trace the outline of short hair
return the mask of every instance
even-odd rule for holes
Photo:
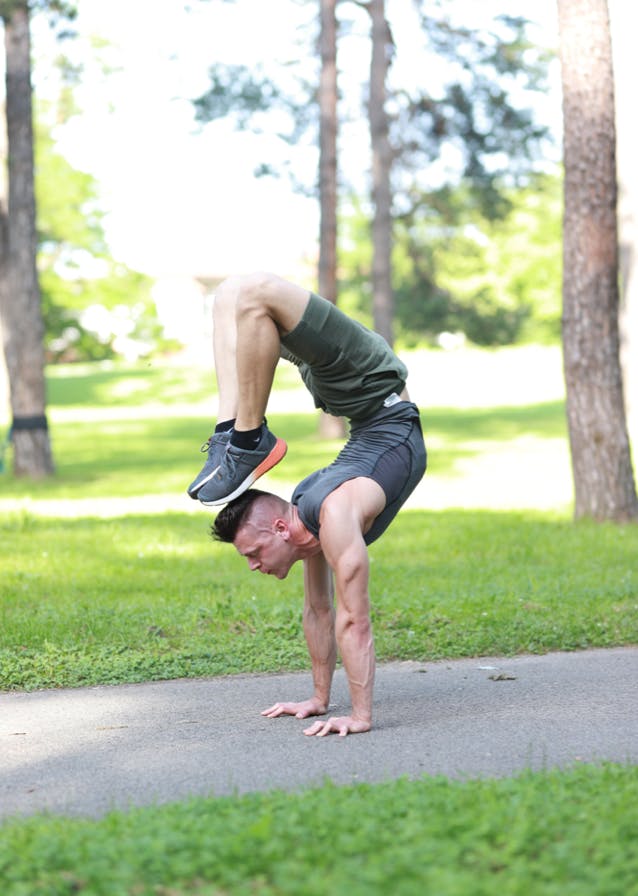
[[[271,497],[270,493],[257,489],[251,488],[231,501],[220,511],[211,527],[211,537],[215,540],[228,543],[233,543],[241,526],[247,522],[254,504],[259,499],[265,497]]]

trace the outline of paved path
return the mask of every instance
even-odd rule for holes
[[[376,728],[367,735],[307,739],[301,732],[307,723],[291,718],[267,720],[258,711],[279,699],[300,699],[307,696],[308,673],[176,681],[84,689],[0,694],[0,817],[42,811],[96,817],[114,809],[183,799],[191,795],[221,795],[278,788],[297,789],[331,780],[340,784],[439,774],[455,777],[511,775],[525,768],[538,769],[599,760],[638,763],[638,647],[489,660],[484,658],[440,663],[394,663],[378,668],[376,692]],[[333,715],[345,711],[347,690],[342,670],[335,681]]]

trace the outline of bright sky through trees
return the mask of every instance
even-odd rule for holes
[[[230,122],[220,120],[200,130],[194,123],[190,100],[207,89],[207,69],[212,62],[269,63],[294,59],[299,39],[298,16],[308,17],[307,3],[299,10],[291,0],[236,0],[236,4],[192,1],[190,13],[176,0],[80,0],[76,44],[66,44],[66,53],[85,64],[85,81],[76,95],[83,113],[60,132],[62,150],[73,164],[91,172],[99,180],[103,207],[108,213],[107,234],[114,257],[153,275],[172,273],[217,275],[266,266],[293,277],[303,258],[313,260],[318,229],[317,203],[293,193],[287,179],[254,178],[255,166],[282,149],[275,137],[234,132]],[[409,0],[387,0],[398,51],[394,77],[427,76],[427,68],[418,57],[417,31]],[[539,19],[538,40],[554,45],[554,0],[538,0],[531,13],[525,0],[485,0],[467,5],[486,14],[524,12]],[[368,43],[351,39],[341,57],[342,79],[366,80]],[[41,28],[34,35],[36,58],[35,87],[41,94],[50,82],[50,66],[38,68],[38,59],[53,52]],[[311,181],[317,158],[309,151],[300,161]],[[358,159],[367,152],[367,123],[362,120]],[[548,101],[547,115],[555,115],[560,100],[555,96]],[[362,13],[361,33],[366,34],[367,20]],[[94,37],[107,42],[108,46],[95,47]]]

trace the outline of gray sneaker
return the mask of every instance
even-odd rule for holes
[[[201,471],[196,478],[187,489],[188,493],[192,499],[197,499],[201,488],[214,476],[217,471],[228,446],[231,434],[230,430],[225,432],[213,433],[200,450],[203,452],[207,451],[208,455],[207,461]]]
[[[242,449],[230,444],[221,461],[219,467],[199,490],[197,496],[201,503],[207,506],[214,506],[227,503],[247,490],[255,481],[278,463],[286,455],[287,445],[283,440],[276,437],[264,426],[262,437],[255,450]]]

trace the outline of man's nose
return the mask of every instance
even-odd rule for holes
[[[254,571],[258,570],[260,566],[260,562],[258,560],[254,559],[249,559],[248,562],[248,566],[249,564],[250,571]]]

